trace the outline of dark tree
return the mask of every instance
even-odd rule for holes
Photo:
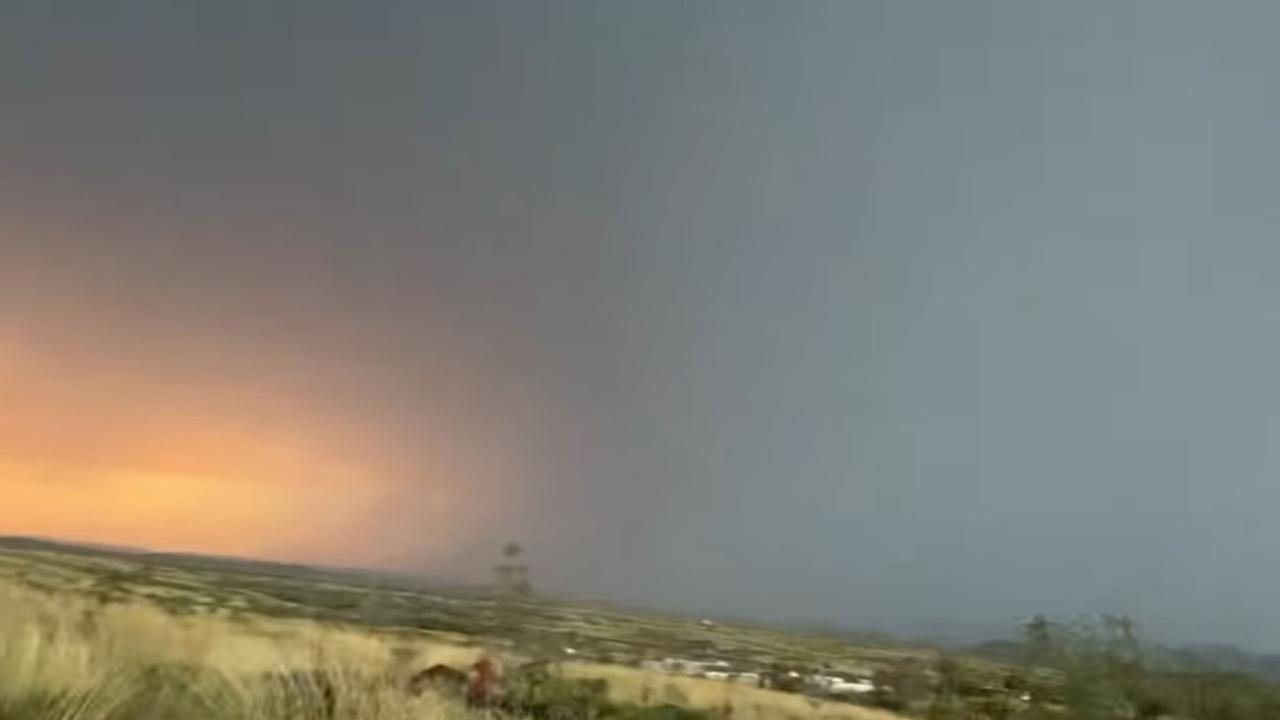
[[[495,573],[499,589],[504,593],[524,596],[532,593],[532,584],[528,565],[522,561],[524,550],[522,546],[514,542],[509,542],[502,548],[502,560],[495,568]]]

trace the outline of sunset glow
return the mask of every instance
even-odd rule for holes
[[[716,616],[899,633],[949,646],[1001,637],[1029,614],[1133,613],[1195,642],[1263,643],[1280,658],[1279,530],[1280,320],[1280,183],[1279,2],[633,1],[98,3],[6,3],[0,41],[0,533],[402,571],[471,585],[503,580],[503,548],[517,544],[536,591]]]
[[[289,515],[290,500],[287,487],[254,484],[241,480],[68,466],[49,463],[29,464],[5,463],[0,470],[5,479],[5,531],[122,544],[233,554],[278,553],[297,531],[279,522]]]
[[[0,329],[0,469],[0,534],[26,534],[159,549],[269,557],[288,560],[397,566],[420,565],[445,556],[482,520],[483,511],[457,491],[479,466],[462,451],[449,453],[441,443],[414,457],[421,474],[409,478],[390,450],[356,431],[345,432],[345,418],[325,415],[315,402],[248,374],[205,374],[198,367],[153,369],[131,358],[149,347],[147,342],[97,345],[95,353],[58,345],[66,326],[18,333],[12,323]],[[252,354],[229,343],[223,347],[227,369]],[[432,530],[415,537],[398,529],[420,524]]]
[[[448,345],[400,366],[371,351],[366,327],[358,322],[317,325],[326,309],[311,297],[295,297],[269,277],[262,279],[275,298],[269,312],[223,287],[183,282],[187,300],[180,313],[164,296],[174,290],[156,265],[113,266],[114,259],[57,251],[101,232],[96,224],[40,217],[12,223],[12,213],[0,229],[7,251],[0,277],[0,534],[27,534],[160,549],[248,555],[289,560],[431,569],[445,562],[486,526],[494,497],[514,498],[518,490],[508,480],[518,459],[502,457],[482,432],[469,432],[469,403],[441,400],[435,384],[474,402],[468,366],[450,358]],[[115,230],[146,247],[161,247],[172,238],[142,221]]]

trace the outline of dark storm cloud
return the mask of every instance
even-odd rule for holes
[[[1027,612],[1134,611],[1167,636],[1280,646],[1269,600],[1280,588],[1268,568],[1280,542],[1271,520],[1277,397],[1275,210],[1267,191],[1277,186],[1275,11],[1263,3],[1098,2],[636,3],[79,3],[8,8],[0,29],[0,197],[9,333],[57,347],[58,327],[90,332],[134,388],[151,373],[168,387],[226,376],[255,399],[222,407],[328,439],[398,481],[379,539],[394,562],[414,566],[414,502],[439,502],[429,482],[413,480],[443,446],[486,461],[462,482],[495,505],[484,531],[527,538],[544,585],[668,607],[963,636],[1005,631]],[[474,534],[449,562],[419,569],[453,572],[482,562],[499,540]]]

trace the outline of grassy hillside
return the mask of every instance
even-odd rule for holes
[[[639,708],[670,703],[750,720],[820,717],[835,720],[892,720],[892,713],[724,682],[656,674],[622,664],[650,653],[716,653],[743,663],[789,658],[830,659],[846,664],[891,659],[903,652],[884,648],[847,648],[820,638],[796,638],[768,629],[718,626],[533,600],[515,607],[475,591],[420,587],[410,580],[264,563],[83,548],[22,539],[0,541],[0,720],[71,720],[339,718],[346,720],[469,717],[458,703],[432,695],[413,697],[401,691],[408,673],[436,663],[465,665],[484,652],[498,651],[515,661],[543,656],[544,650],[569,641],[582,649],[570,662],[555,663],[563,678],[605,678],[612,701]],[[512,612],[521,622],[512,639]],[[323,681],[297,683],[298,674]]]
[[[823,667],[852,672],[932,659],[936,654],[929,649],[880,644],[853,644],[843,639],[739,623],[705,624],[693,619],[626,611],[598,605],[528,598],[514,604],[477,589],[430,586],[419,580],[398,576],[198,556],[113,552],[27,539],[0,539],[0,574],[34,588],[73,593],[103,600],[143,599],[179,614],[198,610],[222,612],[233,618],[244,616],[298,618],[354,624],[376,629],[413,631],[454,641],[531,645],[541,650],[575,648],[579,659],[636,665],[641,659],[671,656],[724,659],[742,667],[786,666]]]
[[[1280,688],[1230,667],[1205,663],[1203,651],[1191,661],[1140,643],[1125,618],[1104,617],[1102,625],[1041,620],[1022,642],[990,643],[967,654],[945,656],[931,649],[795,632],[743,623],[713,623],[589,604],[494,594],[481,589],[436,587],[408,577],[252,561],[81,547],[28,539],[0,539],[0,720],[357,720],[411,718],[472,720],[469,711],[447,696],[406,694],[405,681],[413,672],[437,663],[463,667],[483,653],[499,654],[515,665],[537,659],[553,670],[550,688],[523,720],[681,720],[674,708],[690,708],[687,720],[790,720],[813,717],[835,720],[888,720],[907,715],[939,720],[1271,720],[1280,717]],[[785,692],[727,681],[654,672],[645,660],[670,656],[724,660],[737,671],[759,671],[782,678],[788,670],[875,675],[877,691],[853,704],[809,698],[796,686]],[[576,694],[588,679],[605,681],[598,705]]]

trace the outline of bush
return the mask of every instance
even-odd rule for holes
[[[606,680],[590,679],[569,679],[552,675],[547,672],[539,671],[527,675],[508,689],[507,705],[512,712],[540,720],[594,720],[598,718],[615,717],[617,708],[608,700],[608,684]]]
[[[664,704],[651,707],[627,706],[618,708],[616,716],[619,720],[716,720],[716,716],[708,711],[696,710],[670,704]]]

